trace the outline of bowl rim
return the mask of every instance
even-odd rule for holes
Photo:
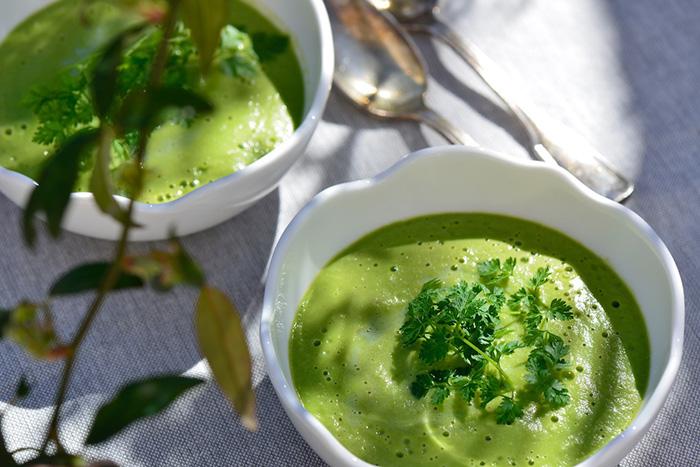
[[[134,201],[134,208],[135,212],[147,211],[152,213],[157,212],[163,213],[177,210],[182,205],[195,202],[205,196],[206,192],[221,186],[231,184],[248,175],[263,171],[279,159],[292,152],[292,148],[303,143],[313,132],[324,111],[331,90],[335,58],[331,26],[329,16],[322,0],[306,0],[310,5],[313,11],[313,21],[318,25],[320,36],[320,67],[319,78],[315,91],[308,107],[304,114],[300,124],[290,136],[272,150],[258,159],[233,173],[220,178],[199,187],[174,200],[161,203],[147,203],[139,201]],[[28,176],[10,169],[0,166],[1,173],[22,184],[34,187],[38,185],[37,181]],[[70,196],[70,201],[94,200],[94,195],[89,192],[73,192]],[[114,195],[115,200],[124,207],[130,202],[129,198],[119,195]],[[279,17],[265,17],[277,26],[285,26],[279,24]],[[242,0],[249,4],[251,0]],[[295,43],[293,34],[289,33]]]
[[[622,217],[638,231],[657,255],[671,285],[671,347],[658,383],[652,391],[647,388],[645,403],[627,428],[587,458],[580,462],[578,466],[598,466],[611,455],[617,445],[627,444],[621,457],[628,454],[650,427],[667,399],[679,369],[683,348],[685,311],[683,286],[679,271],[669,250],[650,225],[631,209],[597,194],[562,168],[530,160],[519,159],[494,151],[482,148],[458,146],[438,146],[417,151],[406,155],[388,169],[373,177],[338,184],[325,189],[313,197],[298,213],[288,225],[278,241],[268,264],[259,332],[266,368],[274,389],[287,412],[293,411],[312,433],[337,454],[353,464],[367,466],[371,465],[351,452],[312,414],[304,408],[293,386],[293,382],[285,379],[272,340],[273,313],[283,260],[287,253],[291,240],[306,221],[311,217],[318,206],[333,198],[341,196],[351,196],[356,192],[371,189],[388,179],[399,176],[404,169],[420,159],[442,157],[450,154],[491,159],[498,163],[517,166],[522,169],[546,172],[567,182],[568,188],[578,193],[586,202],[591,203]],[[629,445],[628,439],[635,441]]]

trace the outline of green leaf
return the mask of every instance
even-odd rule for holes
[[[411,394],[418,399],[425,397],[434,384],[433,379],[429,373],[423,373],[416,376],[410,387]]]
[[[522,417],[523,413],[522,407],[515,401],[511,398],[503,395],[501,402],[496,410],[496,419],[498,424],[503,424],[510,425],[518,418]]]
[[[120,206],[114,197],[115,193],[110,170],[110,165],[112,158],[111,152],[114,139],[114,134],[112,130],[103,127],[100,137],[100,144],[95,159],[95,164],[93,168],[89,184],[90,190],[93,194],[96,203],[102,212],[109,215],[120,223],[125,224],[129,222],[129,217],[127,211]]]
[[[422,361],[427,364],[432,364],[441,361],[446,357],[449,350],[449,344],[447,334],[443,328],[439,328],[431,334],[422,344],[419,352],[419,356]]]
[[[450,389],[445,386],[437,386],[433,391],[431,398],[431,403],[434,405],[441,405],[444,401],[450,394]]]
[[[570,396],[568,390],[561,381],[557,380],[552,380],[550,384],[544,389],[543,393],[546,401],[552,406],[556,408],[562,407],[566,405],[570,402]]]
[[[548,310],[549,314],[553,319],[564,320],[569,320],[573,318],[572,307],[563,300],[559,298],[556,298],[552,300]]]
[[[117,87],[118,77],[117,70],[122,61],[124,50],[128,42],[136,34],[140,32],[144,29],[145,25],[139,24],[122,32],[109,42],[102,52],[93,69],[90,85],[92,100],[98,117],[103,118],[108,115],[117,96],[118,86]]]
[[[536,289],[548,282],[551,274],[551,271],[548,266],[546,267],[541,267],[537,270],[535,275],[531,278],[530,282],[530,286],[534,289]]]
[[[143,89],[132,90],[125,98],[122,107],[118,113],[116,122],[119,126],[120,131],[126,133],[133,131],[149,131],[157,126],[158,120],[165,109],[174,108],[182,109],[194,114],[211,112],[214,108],[209,101],[195,92],[179,87],[161,87],[145,93]]]
[[[220,30],[228,23],[230,16],[229,12],[230,0],[182,0],[180,7],[182,18],[185,24],[190,30],[193,39],[197,47],[199,53],[200,67],[206,73],[209,69],[216,50],[220,42]]]
[[[102,284],[112,264],[105,262],[97,262],[79,265],[66,273],[57,280],[50,289],[49,294],[53,296],[76,294],[98,289]],[[122,272],[116,282],[112,290],[141,287],[145,284],[140,277],[129,273]]]
[[[256,430],[257,422],[255,414],[255,400],[252,388],[251,365],[250,357],[245,338],[237,310],[225,294],[214,288],[206,286],[201,289],[200,295],[196,308],[195,320],[197,335],[200,347],[208,362],[215,379],[224,393],[230,400],[241,417],[243,425],[250,430]]]
[[[167,407],[185,391],[204,382],[203,379],[171,375],[165,375],[131,383],[123,387],[113,399],[105,404],[99,409],[85,442],[88,445],[98,444],[110,438],[137,420],[159,413]]]
[[[78,132],[66,140],[44,164],[38,177],[38,186],[34,188],[25,208],[23,216],[23,228],[25,240],[29,246],[33,246],[36,238],[36,233],[34,225],[34,215],[43,212],[45,213],[50,233],[56,238],[60,233],[60,229],[64,214],[77,179],[80,161],[88,150],[94,146],[98,137],[98,131],[94,129],[86,129]]]
[[[31,388],[25,376],[22,376],[19,381],[15,390],[15,397],[18,399],[23,399],[29,395]]]
[[[509,256],[502,266],[498,258],[485,261],[477,264],[477,270],[480,276],[481,281],[488,285],[493,285],[507,280],[512,274],[516,264],[515,258]]]
[[[271,61],[286,50],[289,46],[289,37],[286,35],[262,32],[256,32],[251,35],[252,44],[256,54],[261,62]]]

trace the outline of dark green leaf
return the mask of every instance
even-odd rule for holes
[[[118,203],[114,197],[114,189],[110,172],[110,165],[112,158],[112,149],[114,141],[114,134],[111,129],[103,128],[100,138],[100,143],[96,155],[93,169],[90,180],[90,190],[93,194],[96,203],[102,212],[109,215],[120,223],[125,224],[129,222],[128,213]]]
[[[525,288],[521,288],[513,294],[511,296],[508,300],[508,305],[511,310],[516,311],[520,309],[520,305],[523,300],[528,294],[527,290]]]
[[[498,424],[503,424],[510,425],[518,418],[522,417],[523,413],[522,407],[515,401],[512,398],[504,396],[496,410],[496,419]]]
[[[471,402],[475,396],[476,392],[479,388],[479,383],[478,379],[474,378],[464,377],[459,377],[461,378],[456,378],[453,384],[458,393],[462,398],[466,402]]]
[[[433,386],[433,380],[429,373],[423,373],[416,376],[410,387],[411,394],[418,399],[423,398]]]
[[[115,397],[99,409],[85,442],[88,445],[98,444],[110,438],[137,420],[159,413],[167,407],[184,392],[191,388],[204,382],[203,379],[171,375],[166,375],[135,382],[123,387]]]
[[[230,0],[207,0],[206,2],[201,0],[182,0],[180,7],[182,18],[186,26],[190,29],[192,37],[197,47],[199,53],[200,65],[203,71],[207,72],[214,56],[215,51],[219,45],[221,29],[228,23],[230,16],[229,14]]]
[[[516,262],[515,258],[509,257],[502,266],[498,258],[485,261],[477,264],[477,270],[480,276],[481,281],[488,285],[492,285],[497,284],[506,280],[512,275]]]
[[[15,390],[15,395],[17,399],[23,399],[29,395],[31,388],[25,376],[22,376],[19,381]]]
[[[490,374],[486,374],[482,380],[480,386],[480,405],[483,409],[491,401],[500,395],[503,389],[503,382],[499,378],[494,375]]]
[[[53,296],[63,295],[76,294],[98,289],[102,284],[112,264],[105,262],[98,262],[80,265],[67,272],[56,281],[50,290],[49,294]],[[139,277],[130,273],[122,272],[114,285],[113,290],[129,288],[142,287],[144,284],[143,280]]]
[[[91,93],[95,109],[98,117],[103,118],[110,112],[118,91],[117,86],[118,75],[117,70],[122,61],[124,50],[128,42],[136,34],[144,29],[145,25],[140,24],[118,34],[112,41],[108,43],[94,67],[90,84]]]
[[[551,383],[544,389],[543,393],[546,401],[552,406],[556,408],[562,407],[566,405],[570,402],[570,396],[568,390],[561,381],[557,380],[551,380]]]
[[[241,417],[243,425],[250,430],[255,430],[257,426],[257,420],[255,414],[255,400],[252,388],[251,365],[250,356],[237,310],[225,294],[214,288],[206,286],[202,288],[196,309],[195,318],[197,335],[200,347],[209,364],[214,377],[223,392],[230,400]]]
[[[86,129],[78,132],[66,140],[44,164],[38,178],[38,185],[34,188],[25,208],[23,216],[23,228],[25,241],[31,246],[35,243],[36,233],[34,225],[34,215],[40,213],[45,213],[50,233],[55,237],[59,235],[62,220],[72,192],[76,183],[79,169],[79,163],[89,149],[93,148],[98,139],[98,131],[94,129]]]
[[[549,314],[551,318],[561,320],[569,320],[573,318],[572,307],[563,300],[559,298],[556,298],[551,301],[549,308]]]
[[[419,356],[422,361],[427,364],[432,364],[441,361],[446,357],[449,350],[449,346],[447,334],[443,328],[439,328],[429,336],[422,344],[419,352]]]
[[[536,289],[541,286],[548,282],[551,272],[548,266],[546,267],[541,267],[537,270],[535,275],[531,278],[530,282],[530,286],[534,289]]]

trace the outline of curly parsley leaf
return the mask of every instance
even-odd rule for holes
[[[553,319],[562,320],[569,320],[573,318],[572,307],[563,300],[559,298],[556,298],[551,301],[548,311],[549,316]]]
[[[548,305],[542,301],[540,288],[550,280],[551,270],[547,267],[539,268],[524,287],[507,297],[502,285],[514,274],[516,260],[509,258],[502,263],[497,258],[478,263],[479,283],[459,282],[449,287],[437,278],[425,283],[418,294],[408,305],[405,320],[399,331],[399,340],[403,346],[415,349],[423,372],[419,372],[409,387],[413,396],[420,399],[428,396],[432,404],[440,405],[453,394],[467,403],[477,402],[484,411],[492,401],[499,401],[494,411],[498,424],[511,424],[523,416],[525,404],[533,401],[527,394],[533,394],[539,403],[550,408],[558,408],[569,403],[570,395],[561,377],[569,366],[567,359],[569,349],[563,339],[546,329],[548,321],[573,319],[572,307],[563,300],[555,297]],[[525,378],[528,388],[524,396],[518,392],[500,364],[501,358],[513,354],[520,348],[530,348],[525,366]],[[506,305],[519,319],[499,328],[499,312]],[[506,336],[519,329],[510,325],[519,321],[523,329],[522,338],[506,340]]]
[[[515,258],[509,257],[504,262],[502,266],[499,258],[491,259],[477,264],[477,270],[482,282],[487,285],[492,285],[500,283],[508,279],[512,274],[516,264]]]
[[[497,423],[502,424],[510,425],[523,416],[523,409],[520,404],[510,397],[503,396],[499,405],[496,410],[496,417]]]

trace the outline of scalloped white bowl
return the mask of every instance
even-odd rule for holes
[[[684,303],[681,279],[674,261],[666,247],[650,226],[630,210],[594,193],[562,169],[531,161],[517,161],[485,150],[454,146],[428,149],[409,155],[386,172],[374,178],[337,185],[321,192],[295,217],[279,241],[270,262],[262,312],[261,339],[269,376],[283,406],[299,432],[319,455],[332,466],[369,466],[342,446],[324,426],[302,406],[292,383],[289,362],[289,339],[292,322],[301,298],[322,267],[346,246],[375,229],[402,219],[443,212],[483,212],[503,214],[537,222],[556,229],[577,240],[606,260],[627,283],[638,300],[648,328],[651,348],[650,382],[640,412],[628,428],[580,465],[588,467],[614,466],[628,453],[647,431],[667,398],[681,359],[684,322]]]
[[[174,201],[160,204],[135,203],[134,220],[143,227],[132,230],[130,240],[157,240],[167,238],[172,228],[180,235],[190,234],[216,225],[243,211],[272,191],[283,176],[302,155],[321,117],[330,91],[334,64],[333,42],[329,19],[322,0],[254,0],[254,6],[290,35],[301,65],[304,80],[305,104],[303,120],[292,136],[266,155],[243,169],[201,187]],[[63,224],[64,229],[77,233],[99,238],[114,240],[120,235],[120,225],[98,210],[91,193],[73,193]],[[13,27],[51,0],[10,0],[3,3],[0,18],[0,40],[5,37]],[[36,182],[22,174],[0,167],[0,191],[17,205],[24,207]],[[117,197],[120,204],[126,205],[127,198]]]

